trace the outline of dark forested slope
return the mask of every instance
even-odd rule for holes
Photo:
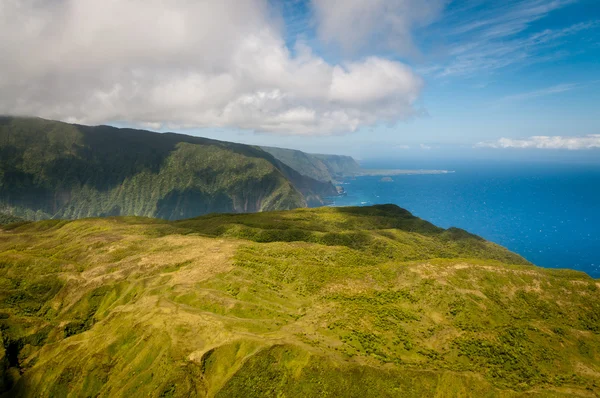
[[[23,221],[23,219],[14,216],[9,214],[7,214],[0,212],[0,225],[3,225],[15,223]]]
[[[212,212],[251,212],[288,209],[322,204],[322,197],[335,194],[334,186],[301,175],[269,154],[256,147],[170,133],[162,134],[139,130],[121,129],[105,126],[90,127],[32,118],[0,117],[0,212],[30,219],[59,218],[75,218],[118,215],[138,215],[174,219],[187,218]]]

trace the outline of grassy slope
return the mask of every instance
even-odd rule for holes
[[[458,229],[442,230],[394,206],[378,206],[369,208],[304,209],[287,212],[210,216],[176,222],[136,218],[93,219],[74,221],[48,221],[10,226],[0,234],[0,323],[5,352],[0,360],[9,365],[2,383],[14,387],[9,394],[71,396],[332,396],[593,396],[600,393],[600,283],[579,272],[538,269],[513,253]]]
[[[158,134],[140,130],[118,129],[106,126],[90,127],[36,119],[14,118],[0,118],[0,208],[29,219],[60,218],[75,218],[114,215],[134,215],[176,219],[187,218],[212,212],[247,212],[289,209],[319,203],[320,196],[336,193],[333,186],[304,177],[265,152],[255,147],[175,134]]]

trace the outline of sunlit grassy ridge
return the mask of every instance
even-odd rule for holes
[[[50,221],[8,226],[0,235],[0,322],[3,342],[4,386],[11,394],[37,396],[359,396],[595,396],[600,390],[600,283],[580,272],[539,269],[505,249],[458,229],[442,230],[393,205],[366,208],[310,209],[247,215],[214,215],[176,222],[137,218],[94,219],[74,221]]]

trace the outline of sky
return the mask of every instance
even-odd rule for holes
[[[289,147],[311,152],[349,154],[360,159],[428,157],[525,158],[600,162],[600,0],[209,0],[0,0],[0,114],[35,116],[85,124],[101,124],[177,132],[251,144]]]

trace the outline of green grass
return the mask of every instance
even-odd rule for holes
[[[300,210],[293,212],[280,212],[264,214],[238,215],[216,215],[178,222],[176,225],[212,236],[227,236],[249,240],[261,243],[282,242],[305,242],[328,246],[345,246],[363,255],[373,254],[378,262],[383,260],[406,261],[434,258],[479,258],[492,259],[515,264],[529,264],[523,258],[467,232],[456,228],[444,230],[414,216],[405,210],[393,205],[380,205],[367,208],[354,207],[321,209],[317,212],[310,210]]]
[[[13,224],[0,233],[0,313],[2,388],[20,396],[410,396],[594,396],[600,393],[600,282],[576,271],[541,269],[507,250],[459,229],[442,230],[394,206],[376,206],[368,208],[316,209],[241,215],[215,215],[175,222],[138,218],[117,218]]]

